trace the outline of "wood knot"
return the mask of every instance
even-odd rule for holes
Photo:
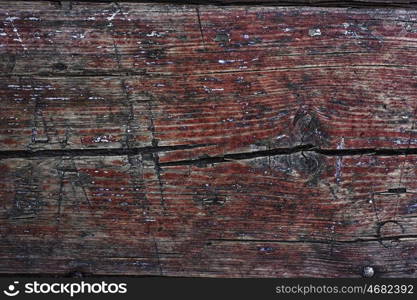
[[[302,153],[302,154],[299,161],[299,165],[303,171],[304,170],[307,173],[313,174],[317,172],[318,171],[320,167],[320,163],[316,154],[308,154]]]
[[[292,135],[293,143],[298,144],[310,144],[316,146],[320,146],[327,145],[328,135],[324,130],[320,120],[318,116],[312,111],[303,107],[302,109],[298,110],[294,117],[292,125]]]

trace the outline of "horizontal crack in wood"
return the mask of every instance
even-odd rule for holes
[[[277,148],[273,149],[249,152],[235,153],[225,154],[221,156],[213,156],[201,157],[197,159],[187,160],[183,160],[168,162],[161,162],[159,166],[191,165],[208,164],[225,162],[235,160],[243,160],[255,158],[282,155],[286,155],[303,152],[312,152],[328,156],[351,156],[364,155],[385,156],[408,155],[417,154],[417,148],[394,149],[374,148],[350,149],[322,149],[315,146],[307,144],[308,145],[300,145],[289,148]],[[25,150],[12,150],[0,151],[0,159],[19,158],[50,157],[75,156],[112,156],[131,155],[147,153],[153,153],[192,149],[211,146],[215,146],[215,144],[197,144],[193,145],[159,146],[150,147],[132,148],[110,148],[88,149],[75,149],[39,150],[35,151]]]
[[[251,243],[299,243],[322,244],[343,244],[362,243],[373,242],[388,241],[406,239],[417,239],[417,235],[399,235],[397,236],[391,236],[370,238],[366,239],[367,238],[360,238],[352,240],[310,240],[306,239],[300,240],[274,240],[252,239],[208,239],[209,242],[228,242]]]
[[[192,160],[186,160],[171,162],[166,162],[160,163],[160,166],[192,165],[196,165],[218,163],[234,160],[243,160],[247,159],[272,156],[281,155],[285,155],[302,152],[312,152],[328,156],[342,156],[363,155],[386,156],[390,156],[412,154],[417,154],[417,148],[397,149],[380,149],[374,148],[352,149],[322,149],[318,148],[313,145],[300,145],[292,148],[278,148],[274,149],[250,152],[240,153],[226,154],[222,156],[208,157],[203,157]]]
[[[133,155],[139,154],[160,152],[180,150],[194,149],[195,148],[211,146],[213,144],[196,144],[194,145],[187,145],[165,146],[146,147],[136,148],[107,148],[85,149],[72,149],[40,150],[33,151],[27,150],[20,150],[0,151],[0,159],[19,158],[50,157],[75,156],[89,156],[93,157],[98,156],[110,156]]]

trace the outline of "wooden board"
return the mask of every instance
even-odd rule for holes
[[[3,18],[14,21],[5,21],[1,38],[4,64],[1,94],[6,107],[1,118],[1,144],[4,150],[107,148],[133,147],[187,145],[209,145],[197,150],[174,153],[166,160],[191,159],[204,155],[216,155],[306,144],[332,149],[339,148],[342,138],[346,149],[371,148],[408,148],[415,145],[417,140],[413,125],[415,106],[416,76],[415,23],[417,16],[414,10],[358,10],[336,9],[240,7],[224,9],[212,7],[122,4],[118,7],[107,4],[77,4],[67,12],[48,3],[38,4],[34,11],[31,3],[19,3],[14,10],[3,8]]]
[[[191,276],[273,277],[282,276],[358,277],[365,266],[372,266],[380,277],[416,276],[417,185],[415,181],[417,156],[362,156],[330,157],[308,152],[289,155],[269,156],[203,165],[156,166],[152,155],[42,158],[30,159],[6,159],[1,161],[1,230],[2,243],[0,248],[2,272],[67,274],[75,271],[90,274],[137,274]],[[398,187],[407,188],[403,192]]]
[[[367,266],[374,268],[376,277],[415,277],[417,265],[417,184],[414,179],[417,171],[417,130],[415,125],[417,85],[417,10],[398,8],[355,8],[183,5],[79,1],[64,2],[0,1],[0,238],[0,273],[65,274],[76,272],[91,274],[238,277],[359,277]]]

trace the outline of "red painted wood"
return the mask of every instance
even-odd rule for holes
[[[2,161],[1,200],[2,272],[41,273],[64,273],[76,270],[96,274],[116,274],[267,277],[282,276],[356,277],[361,275],[362,267],[370,265],[383,277],[415,276],[416,191],[415,174],[416,156],[381,157],[377,156],[327,157],[306,152],[302,154],[284,155],[228,162],[204,166],[178,166],[157,168],[147,156],[129,157],[124,156],[33,159],[8,159]],[[400,186],[406,188],[408,193],[398,194],[387,191]]]
[[[160,12],[169,7],[131,4],[123,4],[119,8],[106,4],[95,5],[77,4],[67,13],[49,3],[33,8],[31,4],[22,2],[13,9],[2,10],[5,21],[1,39],[4,56],[3,71],[9,76],[2,81],[1,96],[6,108],[1,114],[1,141],[3,149],[13,150],[106,147],[120,148],[128,142],[131,147],[152,146],[152,137],[159,145],[214,144],[204,149],[172,153],[161,160],[189,159],[204,155],[220,155],[231,152],[242,152],[279,147],[290,147],[304,143],[331,149],[339,148],[342,139],[344,148],[407,148],[414,145],[416,140],[413,122],[415,113],[415,53],[412,49],[416,36],[412,21],[416,19],[415,11],[278,8],[231,8],[225,9],[185,6],[174,7],[169,14]],[[15,26],[22,41],[16,37]]]
[[[0,273],[40,273],[65,274],[75,271],[91,274],[238,277],[360,277],[365,266],[374,268],[376,277],[416,277],[416,125],[416,11],[412,9],[366,9],[247,6],[211,6],[125,3],[120,4],[76,2],[66,6],[51,2],[0,1],[0,234]]]

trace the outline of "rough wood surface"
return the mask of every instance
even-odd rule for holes
[[[310,6],[331,7],[329,6],[340,7],[346,6],[353,7],[367,6],[374,7],[387,7],[391,6],[395,7],[402,6],[400,7],[414,6],[417,4],[417,0],[339,0],[120,0],[116,2],[145,3],[158,3],[181,4],[217,5],[225,6],[226,5],[268,5],[291,6]],[[65,1],[55,0],[50,0],[50,2],[55,2],[60,3],[65,6],[65,5],[70,6],[74,3],[86,2],[95,3],[110,3],[116,1],[110,0],[69,0]],[[28,0],[31,1],[40,1],[38,0]]]
[[[415,277],[417,265],[417,182],[417,130],[415,124],[417,85],[417,11],[412,9],[368,9],[247,6],[211,6],[127,3],[63,2],[0,1],[0,239],[0,273],[42,273],[65,274],[75,271],[93,274],[242,277],[360,277],[365,266],[373,267],[378,277]]]
[[[204,165],[156,166],[152,155],[97,157],[70,157],[31,159],[6,159],[1,162],[1,240],[1,272],[36,273],[68,273],[76,271],[92,274],[139,274],[193,276],[259,276],[263,277],[290,276],[349,277],[361,276],[362,267],[372,266],[380,277],[415,276],[417,248],[416,240],[417,218],[417,184],[415,180],[417,155],[387,157],[367,155],[362,156],[330,157],[308,152],[289,155],[270,156]],[[392,188],[406,187],[407,193]]]
[[[4,150],[105,148],[187,145],[208,145],[198,150],[174,152],[166,159],[192,159],[204,154],[213,155],[279,147],[292,147],[301,143],[332,149],[339,147],[343,137],[345,148],[408,148],[415,145],[417,140],[413,126],[415,103],[417,54],[415,46],[417,16],[415,10],[369,10],[278,8],[226,8],[187,6],[121,4],[117,6],[106,4],[80,4],[67,11],[50,3],[37,4],[35,11],[32,3],[18,3],[12,9],[3,1],[1,16],[4,20],[0,41],[3,54],[1,92],[4,105],[0,127],[0,144]]]

